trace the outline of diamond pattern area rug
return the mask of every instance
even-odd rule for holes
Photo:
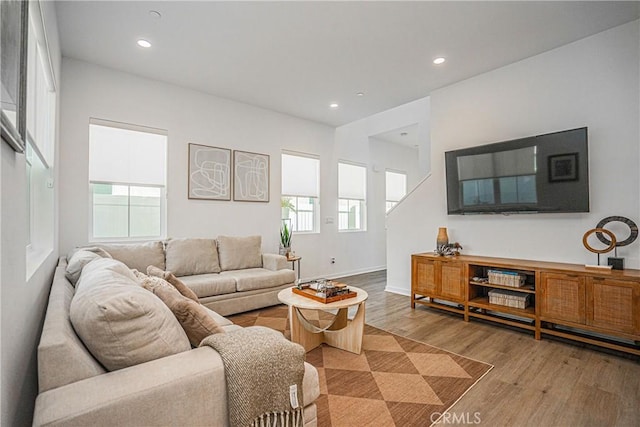
[[[320,384],[320,397],[317,401],[319,426],[427,426],[433,423],[467,392],[478,381],[492,369],[491,365],[454,354],[426,344],[402,337],[365,324],[362,353],[358,355],[328,346],[323,344],[307,353],[306,360],[318,369]],[[289,339],[288,306],[276,306],[228,317],[235,323],[242,326],[260,325],[281,331]],[[333,314],[321,311],[304,310],[305,317],[317,326],[326,327],[332,322]]]

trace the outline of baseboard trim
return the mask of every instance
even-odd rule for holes
[[[400,288],[392,286],[386,286],[384,291],[388,292],[405,296],[410,296],[410,290],[404,288]]]
[[[347,277],[361,274],[370,273],[385,270],[387,266],[378,266],[361,269],[344,272],[336,273],[326,277],[330,279],[334,279],[343,277]]]
[[[321,279],[328,279],[333,280],[339,278],[347,277],[362,274],[370,273],[385,270],[386,266],[377,266],[371,267],[355,270],[343,272],[333,273],[329,275],[324,275],[313,277],[307,277],[301,279],[304,281],[314,280]]]

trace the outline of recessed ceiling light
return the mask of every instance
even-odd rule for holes
[[[336,103],[332,103],[328,106],[332,109],[337,109],[339,106],[340,105]]]
[[[160,19],[162,15],[161,14],[161,13],[155,10],[150,10],[149,13],[150,17],[154,18],[155,19]]]
[[[438,65],[442,64],[447,60],[443,57],[438,57],[433,60],[434,65],[435,64]]]
[[[364,92],[358,92],[357,91],[356,96],[361,97],[365,95]]]
[[[145,48],[149,48],[151,47],[151,43],[149,41],[142,39],[141,39],[137,41],[137,44],[141,47]]]

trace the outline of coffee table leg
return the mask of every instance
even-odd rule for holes
[[[345,350],[354,353],[361,354],[364,327],[365,313],[365,303],[363,302],[359,304],[356,315],[352,320],[347,322],[346,326],[338,330],[333,330],[333,326],[324,332],[324,342],[331,346]],[[345,310],[345,318],[347,309],[343,309],[339,311]],[[340,316],[340,311],[337,315]]]
[[[340,309],[331,325],[327,329],[322,329],[314,325],[308,321],[297,307],[289,306],[289,314],[291,333],[291,341],[302,345],[307,352],[317,347],[322,343],[354,353],[361,354],[365,315],[365,302],[359,303],[355,318],[349,321],[347,317],[348,309],[346,308]]]
[[[289,314],[291,333],[291,341],[299,344],[303,346],[306,352],[307,352],[319,346],[324,340],[322,330],[314,325],[308,322],[298,308],[291,306],[289,308]]]

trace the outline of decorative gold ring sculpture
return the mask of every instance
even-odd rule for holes
[[[614,234],[610,231],[606,229],[602,228],[595,228],[590,230],[589,230],[584,234],[583,239],[583,244],[587,250],[591,251],[591,252],[599,254],[606,253],[612,250],[616,247],[616,238]],[[589,236],[594,233],[603,233],[607,235],[610,239],[609,246],[604,249],[596,249],[590,246],[587,241]]]

